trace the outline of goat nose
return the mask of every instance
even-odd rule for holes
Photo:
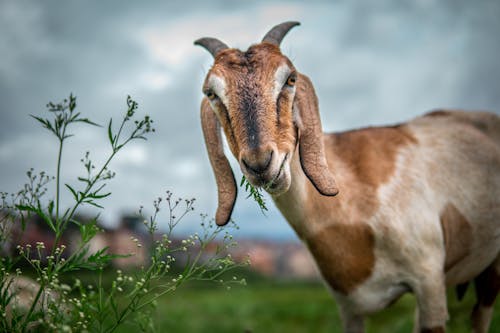
[[[258,153],[249,154],[241,159],[243,164],[247,170],[256,175],[264,173],[268,169],[271,164],[272,159],[273,155],[273,150],[270,150]]]

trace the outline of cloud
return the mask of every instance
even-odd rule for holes
[[[25,180],[24,170],[36,165],[54,175],[57,143],[30,118],[29,114],[43,114],[46,102],[60,100],[73,91],[78,97],[78,110],[104,126],[112,116],[116,124],[126,109],[125,98],[129,94],[139,102],[139,115],[149,114],[155,121],[156,133],[146,142],[139,142],[121,152],[110,168],[118,172],[107,188],[114,193],[106,202],[103,217],[110,225],[124,209],[135,211],[140,204],[146,205],[168,188],[183,197],[197,196],[199,212],[213,213],[217,202],[215,183],[205,150],[199,120],[202,80],[213,60],[209,54],[192,44],[195,39],[205,36],[217,37],[232,47],[246,48],[261,39],[271,26],[286,20],[298,20],[303,24],[289,33],[282,43],[282,49],[300,71],[310,76],[318,93],[324,127],[327,131],[403,121],[435,107],[462,107],[500,111],[500,66],[496,58],[500,52],[498,2],[444,2],[432,0],[407,4],[395,1],[379,1],[372,3],[311,1],[307,3],[278,1],[232,2],[216,1],[125,3],[119,1],[61,2],[0,2],[0,155],[0,190],[14,191]],[[102,162],[109,152],[105,128],[74,127],[78,135],[71,139],[64,152],[64,179],[70,181],[81,173],[80,159],[88,149],[96,162]],[[233,215],[242,227],[241,233],[272,237],[291,237],[292,232],[268,198],[269,218],[263,218],[255,204],[241,192]],[[237,163],[230,157],[237,178],[241,177]]]
[[[148,157],[148,153],[146,149],[143,145],[139,146],[140,145],[132,145],[123,150],[120,155],[117,161],[118,166],[125,165],[129,164],[135,167],[139,167],[144,166],[147,161]]]

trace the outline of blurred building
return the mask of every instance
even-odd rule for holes
[[[278,242],[251,239],[238,241],[238,245],[229,251],[235,261],[243,261],[250,259],[251,264],[250,269],[266,276],[290,279],[318,279],[319,275],[316,267],[307,249],[303,244],[296,241]],[[125,268],[138,267],[147,263],[149,250],[154,240],[158,240],[162,237],[159,233],[151,239],[139,217],[134,215],[123,215],[117,228],[111,229],[100,227],[103,231],[92,238],[89,244],[89,253],[94,253],[107,247],[109,253],[124,256],[114,259],[112,263],[116,268]],[[29,244],[34,248],[38,242],[44,242],[46,250],[52,248],[54,244],[54,233],[40,217],[34,217],[26,222],[26,226],[24,230],[19,227],[13,232],[8,251],[12,254],[18,244],[24,246]],[[81,247],[81,236],[76,224],[70,223],[59,244],[67,245],[63,256],[68,256]],[[188,260],[188,256],[198,252],[200,248],[195,245],[188,247],[186,252],[176,252],[177,264],[182,265]],[[218,251],[219,243],[215,242],[206,247],[200,260],[208,260]],[[91,223],[91,219],[84,216],[76,216],[75,220],[82,224]],[[181,247],[182,238],[172,238],[172,248]]]
[[[268,276],[283,278],[318,279],[319,274],[315,264],[306,247],[301,243],[295,241],[283,242],[279,242],[252,240],[243,240],[238,242],[238,246],[231,251],[235,260],[243,260],[248,257],[251,263],[251,269]]]

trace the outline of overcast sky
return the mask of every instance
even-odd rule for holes
[[[16,191],[24,182],[26,169],[46,170],[54,176],[57,142],[28,116],[44,115],[46,102],[63,100],[71,91],[78,96],[78,110],[97,123],[106,124],[111,116],[117,121],[126,109],[125,100],[128,93],[140,103],[140,113],[148,114],[155,120],[156,134],[147,142],[139,142],[124,150],[110,167],[118,174],[108,187],[114,194],[104,202],[105,208],[102,216],[106,225],[114,225],[122,212],[135,212],[141,204],[148,207],[154,198],[169,189],[182,197],[197,197],[197,211],[213,215],[216,204],[216,187],[203,142],[199,118],[202,80],[213,59],[206,51],[192,45],[195,39],[205,36],[217,37],[233,47],[244,49],[260,40],[272,25],[289,20],[301,21],[302,25],[292,30],[282,44],[282,50],[294,63],[298,70],[310,76],[317,90],[325,132],[404,121],[432,109],[441,107],[489,110],[500,113],[500,1],[414,1],[412,5],[397,1],[153,1],[143,2],[105,1],[0,1],[0,191]],[[269,212],[265,218],[254,203],[240,193],[233,217],[242,228],[236,235],[264,238],[294,238],[293,233],[268,197]],[[68,183],[83,173],[78,161],[88,149],[96,161],[101,161],[109,151],[105,131],[78,125],[74,130],[78,133],[65,148],[63,176]],[[194,215],[181,229],[191,231],[200,220]]]

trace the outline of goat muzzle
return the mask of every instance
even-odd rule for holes
[[[239,160],[242,171],[249,177],[247,177],[254,185],[259,186],[264,185],[275,178],[275,169],[278,169],[277,162],[277,152],[271,145],[263,148],[247,149],[241,151]]]

